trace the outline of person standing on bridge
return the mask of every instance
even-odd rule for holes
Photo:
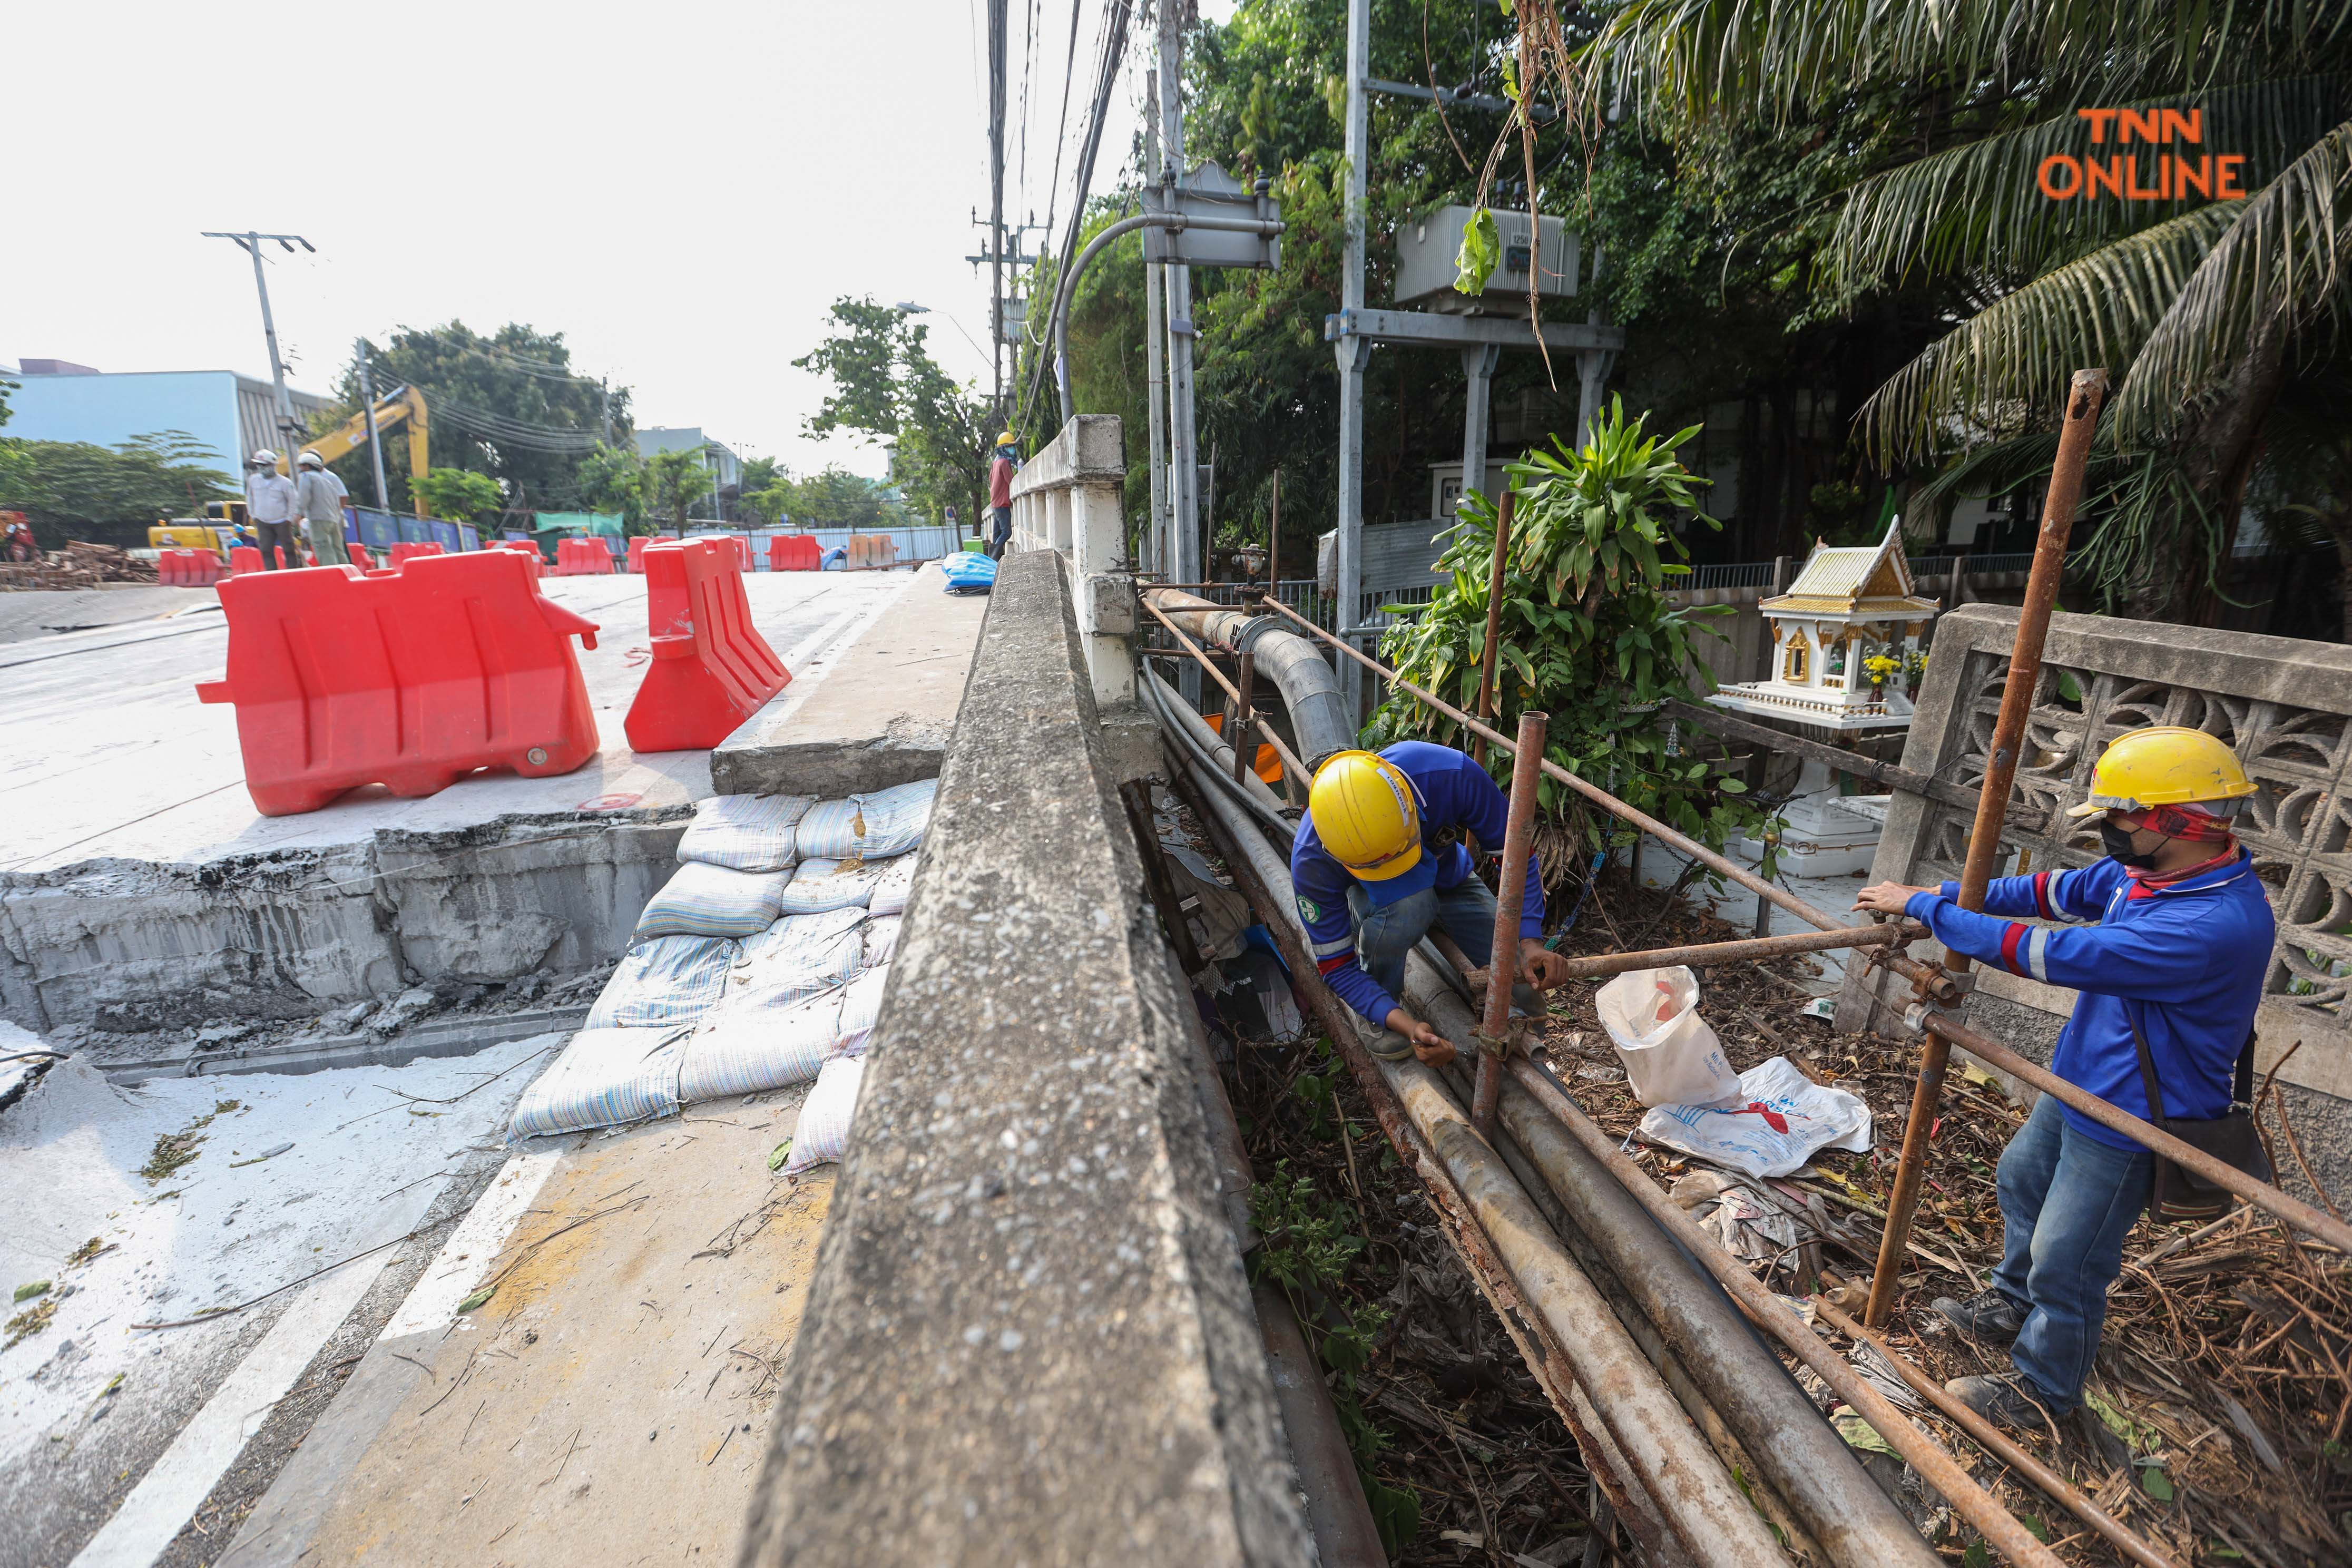
[[[1401,1005],[1407,955],[1424,936],[1440,931],[1480,967],[1491,962],[1497,901],[1476,874],[1467,838],[1484,854],[1500,852],[1507,827],[1509,800],[1480,764],[1458,750],[1428,742],[1404,741],[1376,753],[1360,751],[1337,752],[1317,771],[1291,853],[1292,876],[1311,954],[1334,993],[1365,1021],[1364,1042],[1376,1056],[1399,1060],[1410,1053],[1438,1066],[1454,1055],[1450,1042]],[[1538,1012],[1537,988],[1548,989],[1565,979],[1565,961],[1543,946],[1544,892],[1532,850],[1519,919],[1518,969],[1526,983],[1515,987],[1514,1001],[1524,1012]]]
[[[1011,483],[1020,463],[1016,436],[1009,429],[999,436],[990,468],[990,502],[992,531],[985,551],[992,560],[1001,560],[1008,544],[1012,529],[1012,508]]]
[[[277,471],[278,455],[269,448],[257,449],[250,460],[247,488],[247,515],[258,533],[266,569],[281,570],[280,551],[283,568],[299,568],[304,564],[295,520],[300,515],[300,504],[294,483]]]
[[[298,455],[298,503],[309,527],[312,554],[320,567],[351,564],[344,537],[343,502],[348,493],[339,478],[328,469],[318,452],[306,450]]]
[[[2138,1117],[2191,1123],[2221,1121],[2250,1084],[2254,1018],[2275,938],[2275,921],[2250,855],[2230,826],[2255,789],[2233,753],[2217,738],[2194,730],[2157,726],[2119,736],[2097,762],[2088,801],[2068,815],[2096,817],[2107,857],[2084,868],[1993,879],[1980,914],[1958,907],[1957,883],[1920,889],[1885,882],[1862,891],[1854,908],[1921,921],[1949,951],[2081,994],[2050,1062],[2054,1075]],[[1954,1379],[1946,1386],[1988,1419],[2032,1432],[2076,1408],[2096,1357],[2108,1289],[2120,1272],[2125,1237],[2150,1200],[2155,1158],[2146,1148],[2044,1094],[1999,1160],[1996,1188],[2004,1223],[2004,1256],[1990,1288],[1964,1300],[1937,1299],[1932,1309],[1977,1341],[2011,1346],[2011,1371]],[[2009,916],[2061,922],[2036,927]]]

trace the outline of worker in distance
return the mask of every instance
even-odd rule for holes
[[[1993,879],[1980,914],[1959,908],[1955,882],[1923,889],[1885,882],[1862,891],[1854,908],[1922,921],[1950,952],[2081,994],[2050,1062],[2055,1076],[2194,1143],[2245,1115],[2231,1110],[2251,1079],[2253,1023],[2276,932],[2273,917],[2252,859],[2231,828],[2255,787],[2227,744],[2200,731],[2157,726],[2119,736],[2096,763],[2089,800],[2069,815],[2097,819],[2106,857],[2086,867]],[[2000,1157],[1996,1176],[2005,1253],[1989,1288],[1963,1300],[1937,1299],[1932,1308],[1978,1342],[2011,1347],[2010,1371],[1954,1379],[1946,1386],[1988,1419],[2029,1431],[2076,1408],[2095,1360],[2109,1288],[2119,1275],[2126,1236],[2150,1201],[2158,1161],[2147,1148],[2044,1094]]]
[[[320,566],[351,565],[344,536],[343,503],[348,493],[339,478],[327,468],[319,452],[305,449],[298,455],[297,505],[308,526],[312,555]]]
[[[1316,773],[1291,852],[1291,871],[1311,954],[1332,991],[1365,1022],[1359,1028],[1369,1049],[1388,1060],[1412,1055],[1438,1066],[1454,1056],[1453,1045],[1400,1003],[1407,956],[1423,937],[1442,931],[1482,971],[1492,960],[1496,900],[1475,873],[1471,844],[1482,854],[1500,853],[1506,837],[1509,801],[1481,764],[1456,749],[1423,742],[1402,742],[1374,753],[1354,750],[1333,754]],[[1541,1010],[1535,993],[1566,979],[1565,961],[1543,946],[1544,893],[1531,850],[1520,914],[1515,1002],[1525,1013]]]

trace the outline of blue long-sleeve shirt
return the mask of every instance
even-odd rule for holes
[[[1499,854],[1507,836],[1509,800],[1480,765],[1459,750],[1428,742],[1403,741],[1377,753],[1403,772],[1417,795],[1423,858],[1435,866],[1434,887],[1441,891],[1457,887],[1475,873],[1473,861],[1458,837],[1465,833],[1475,837],[1484,853]],[[1401,1005],[1359,964],[1347,893],[1357,881],[1323,847],[1310,816],[1299,822],[1291,856],[1291,871],[1311,953],[1333,991],[1354,1011],[1375,1023],[1383,1023],[1389,1012]],[[1545,902],[1535,854],[1529,853],[1519,931],[1523,938],[1541,938]]]
[[[2148,1114],[2132,1034],[2135,1022],[2149,1047],[2168,1116],[2199,1120],[2221,1117],[2230,1107],[2235,1065],[2252,1025],[2275,935],[2275,922],[2249,853],[2242,849],[2235,861],[2176,883],[2149,885],[2111,858],[2084,868],[1994,879],[1980,914],[1960,909],[1955,882],[1913,895],[1905,912],[1926,924],[1948,949],[2018,974],[2077,990],[2081,998],[2055,1046],[2053,1074],[2137,1116]],[[2135,1149],[2137,1144],[2066,1107],[2063,1113],[2077,1131],[2114,1148]],[[2036,917],[2063,924],[2037,927],[2002,917]]]

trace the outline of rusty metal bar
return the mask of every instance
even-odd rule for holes
[[[1925,938],[1928,933],[1916,922],[1905,921],[1874,925],[1577,958],[1565,961],[1570,978],[1597,978],[1640,969],[1679,966],[1698,967],[1761,961],[1786,955],[1854,948],[1894,948]]]
[[[2064,559],[2083,489],[2085,465],[2108,381],[2104,369],[2074,372],[2036,546],[1959,883],[1958,901],[1963,910],[1981,910],[1994,864],[2040,669],[2049,621],[2063,575]],[[1925,1043],[1864,1320],[1870,1327],[1884,1324],[1893,1303],[1929,1153],[1929,1138],[1937,1115],[1949,1048],[1941,1037],[1930,1034]],[[1955,977],[1968,973],[1971,963],[1965,955],[1947,951],[1944,967]]]
[[[1498,650],[1500,606],[1515,505],[1515,491],[1507,485],[1498,506],[1489,578],[1489,600],[1486,615],[1478,692],[1477,714],[1484,721],[1495,717],[1495,677]],[[1480,742],[1476,760],[1485,763],[1484,746]]]
[[[1208,657],[1202,647],[1178,627],[1146,596],[1139,595],[1138,601],[1214,679],[1229,697],[1240,701],[1239,691]],[[1273,747],[1287,772],[1303,785],[1311,786],[1312,775],[1297,757],[1271,729],[1261,727],[1265,742]],[[1243,749],[1237,745],[1234,748],[1238,758]]]
[[[1854,929],[1568,770],[1547,760],[1540,764],[1545,774],[1623,820],[1822,931],[1847,931]],[[1512,743],[1497,732],[1422,688],[1398,678],[1395,673],[1267,595],[1261,601],[1319,638],[1494,745],[1509,750]],[[1890,952],[1886,963],[1893,971],[1916,981],[1925,976],[1936,996],[1958,1000],[1957,990],[1947,984],[1940,970]]]
[[[1538,711],[1521,713],[1509,798],[1505,843],[1502,847],[1496,917],[1487,970],[1488,981],[1474,1096],[1473,1122],[1480,1137],[1492,1142],[1502,1079],[1501,1061],[1511,1047],[1509,1019],[1528,862],[1530,851],[1548,714]]]
[[[1922,1373],[1876,1336],[1818,1294],[1811,1299],[1817,1313],[1853,1340],[1874,1347],[1910,1388],[1968,1433],[1971,1439],[2005,1465],[2018,1472],[2135,1562],[2150,1568],[2182,1568],[2179,1562],[2126,1528],[2092,1502],[2083,1491],[2001,1434],[1997,1427]]]
[[[1255,721],[1252,705],[1255,679],[1255,655],[1245,651],[1237,655],[1236,694],[1226,727],[1234,751],[1234,777],[1238,784],[1244,774],[1254,770],[1255,750],[1249,743],[1250,733]]]
[[[1713,1273],[1753,1321],[1778,1338],[1872,1426],[1959,1515],[2011,1561],[2035,1568],[2060,1568],[2061,1560],[1972,1479],[1965,1468],[1913,1423],[1791,1310],[1781,1298],[1759,1280],[1619,1151],[1615,1140],[1601,1132],[1554,1080],[1531,1062],[1520,1058],[1510,1065],[1514,1079],[1635,1197],[1660,1226]]]
[[[1993,1039],[1968,1028],[1945,1015],[1930,1013],[1921,1026],[1932,1036],[1953,1045],[2059,1099],[2061,1102],[2224,1188],[2249,1204],[2347,1254],[2352,1254],[2352,1226],[2251,1176],[2150,1123],[2066,1081]]]

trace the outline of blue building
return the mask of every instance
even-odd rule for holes
[[[234,476],[241,472],[244,458],[256,448],[282,447],[276,418],[274,389],[269,382],[226,370],[108,374],[58,360],[26,359],[19,369],[0,363],[0,376],[17,384],[8,395],[11,417],[4,431],[7,437],[29,440],[89,443],[110,447],[138,436],[173,430],[187,433],[214,452],[213,466]],[[306,420],[332,405],[327,397],[289,389],[297,417]]]

